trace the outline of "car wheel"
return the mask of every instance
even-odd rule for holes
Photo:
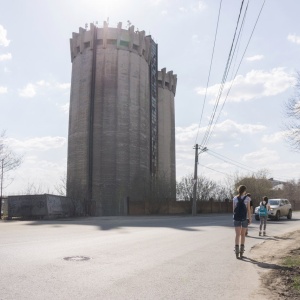
[[[292,210],[289,210],[289,212],[287,216],[287,219],[292,219]]]
[[[275,217],[278,222],[280,218],[280,211],[277,211],[276,213],[276,217]]]

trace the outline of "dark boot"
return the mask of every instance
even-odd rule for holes
[[[239,245],[235,245],[235,250],[236,258],[239,258]]]
[[[243,243],[240,248],[240,258],[243,258],[243,256],[245,249]]]

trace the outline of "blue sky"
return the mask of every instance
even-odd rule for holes
[[[176,130],[176,154],[177,178],[193,173],[194,163],[194,144],[201,144],[211,116],[225,68],[242,0],[223,0],[220,14],[219,27],[209,82],[206,90],[220,2],[216,0],[193,1],[189,0],[129,0],[125,1],[111,0],[79,0],[75,1],[63,0],[40,1],[36,0],[15,1],[1,1],[0,22],[0,130],[6,130],[7,142],[17,153],[24,154],[24,161],[21,167],[10,176],[15,180],[5,189],[4,194],[17,194],[26,191],[32,183],[42,192],[52,191],[66,171],[69,96],[71,76],[71,66],[69,40],[72,34],[87,23],[98,22],[99,28],[109,17],[109,27],[116,27],[120,21],[126,29],[128,19],[137,30],[142,30],[151,35],[158,44],[159,54],[159,69],[165,67],[178,75],[178,82],[175,102]],[[269,177],[282,180],[298,179],[300,175],[300,156],[290,149],[284,140],[284,102],[292,96],[295,74],[300,68],[300,31],[299,20],[300,2],[295,0],[267,0],[243,59],[242,55],[264,0],[251,0],[237,53],[224,88],[224,96],[231,89],[223,108],[224,97],[220,99],[213,130],[207,145],[208,151],[200,156],[199,174],[224,183],[226,178],[235,174],[247,174],[267,168]],[[233,83],[232,77],[240,61],[240,67]],[[222,155],[223,161],[212,155]],[[234,164],[227,163],[228,159],[234,160]]]

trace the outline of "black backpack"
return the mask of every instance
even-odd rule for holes
[[[234,220],[237,221],[243,221],[247,219],[247,208],[244,202],[247,196],[246,195],[243,199],[239,197],[237,197],[238,201],[237,205],[234,210]]]

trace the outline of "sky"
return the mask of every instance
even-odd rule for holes
[[[266,0],[260,15],[264,0],[249,1],[246,17],[226,81],[223,80],[242,1],[236,0],[213,0],[106,0],[47,0],[16,0],[10,1],[0,0],[0,133],[5,129],[7,145],[23,158],[23,164],[6,179],[4,195],[21,194],[29,190],[39,192],[55,192],[66,172],[67,160],[67,144],[71,73],[71,64],[69,40],[74,32],[79,32],[79,27],[98,22],[98,27],[102,27],[103,21],[109,20],[109,27],[116,27],[120,21],[126,29],[129,21],[138,30],[143,30],[158,43],[158,68],[172,70],[178,77],[175,101],[176,151],[176,171],[177,179],[194,174],[195,143],[204,146],[208,149],[199,155],[198,175],[207,177],[222,184],[236,174],[247,175],[263,170],[267,171],[268,177],[284,181],[300,178],[300,154],[291,149],[284,138],[286,117],[284,113],[286,101],[293,96],[296,72],[300,70],[300,27],[299,22],[300,0]],[[209,131],[207,143],[202,142]],[[218,97],[221,86],[223,90],[222,96]]]

